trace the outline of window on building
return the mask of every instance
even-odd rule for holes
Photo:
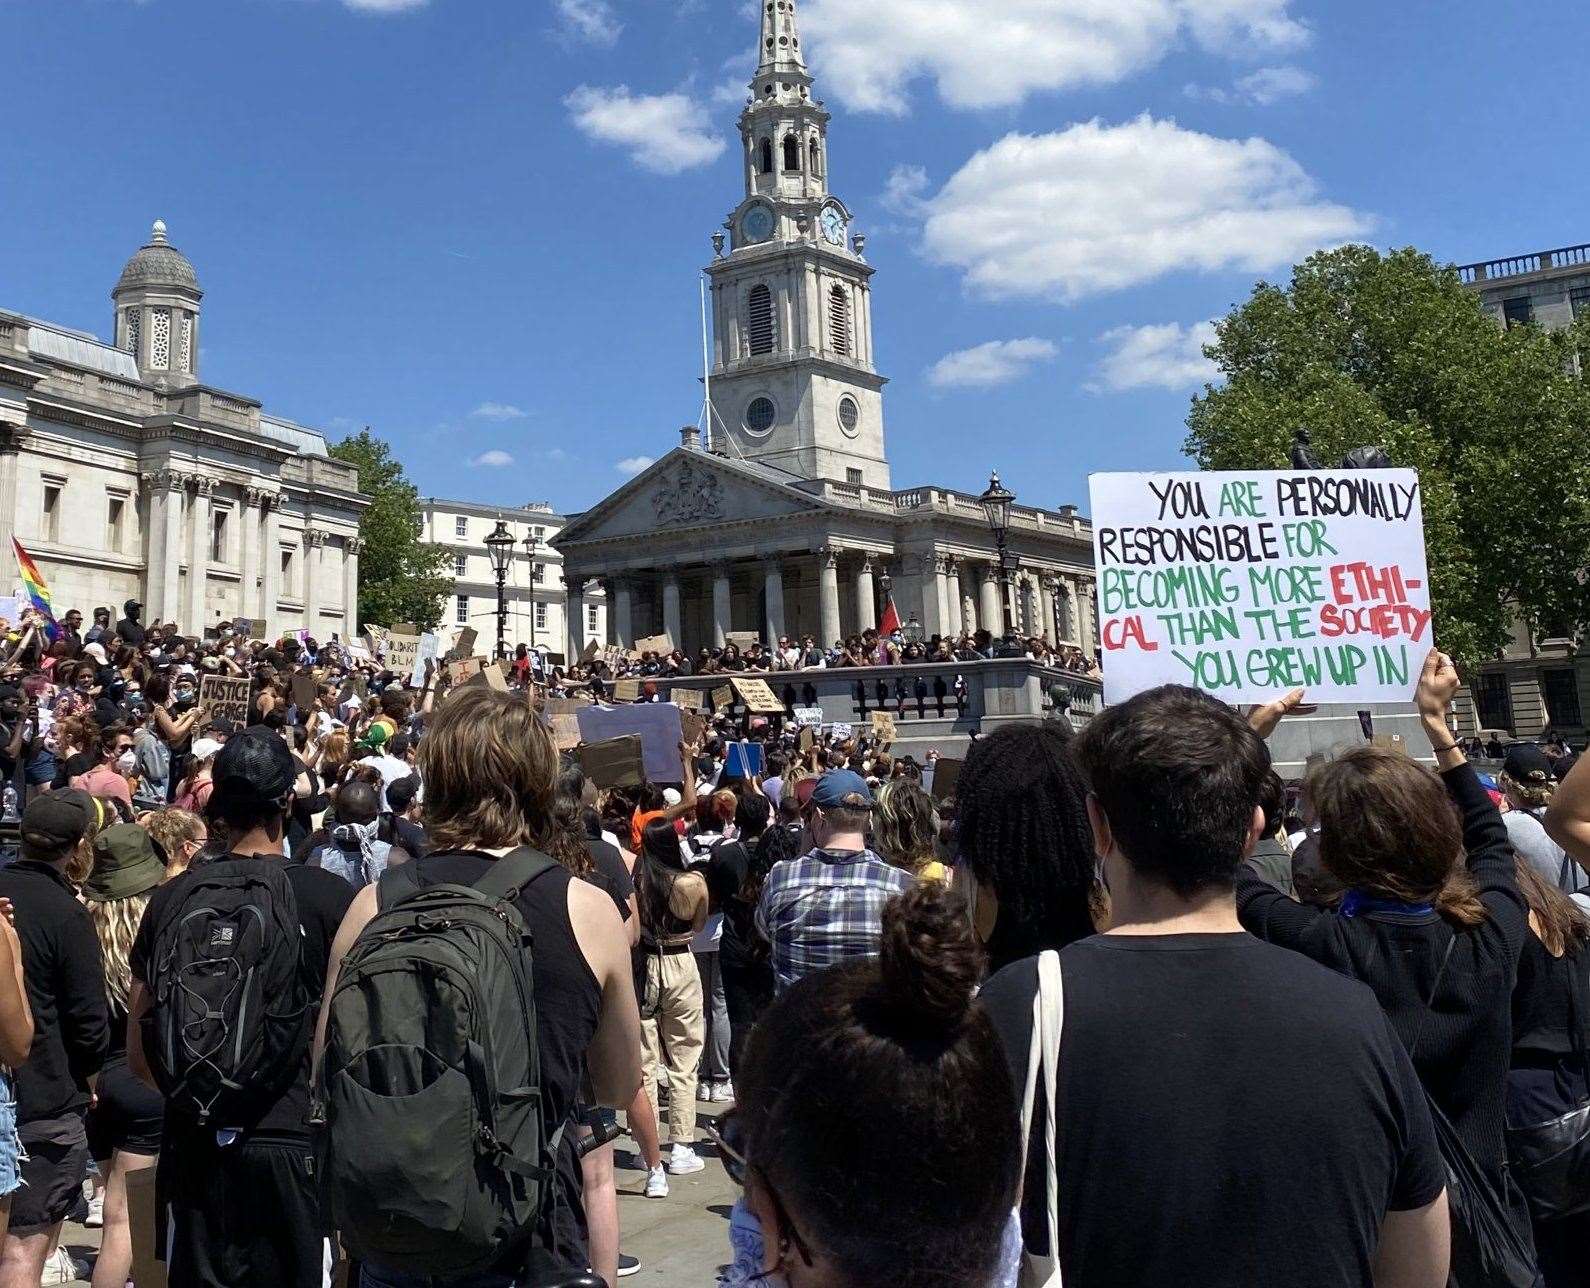
[[[809,143],[809,161],[810,171],[813,176],[820,177],[822,172],[821,155],[821,147],[818,139],[814,136]]]
[[[544,581],[546,565],[542,563],[538,562],[534,564],[533,577],[533,582],[538,585]]]
[[[171,310],[164,308],[158,308],[151,311],[152,323],[152,338],[150,352],[150,366],[157,370],[165,370],[170,368],[171,338]]]
[[[43,539],[50,542],[59,542],[60,505],[64,484],[46,482],[44,486],[41,531]]]
[[[455,622],[459,625],[467,625],[469,621],[469,597],[465,595],[457,595],[456,600]]]
[[[850,298],[844,288],[836,285],[830,290],[829,311],[832,352],[838,355],[848,357],[852,351],[852,331]]]
[[[846,473],[847,479],[847,483],[860,486],[863,482],[863,474],[862,470],[855,468],[847,468]]]
[[[136,361],[139,347],[141,310],[135,308],[130,308],[125,311],[125,324],[123,348],[134,355]]]
[[[534,607],[534,623],[536,631],[546,631],[548,622],[547,604],[543,602],[537,602]]]
[[[544,526],[537,526],[533,528],[533,536],[539,541],[544,540],[546,533]]]
[[[1590,286],[1572,288],[1570,292],[1570,303],[1573,316],[1577,318],[1583,314],[1590,311]]]
[[[455,566],[455,575],[460,578],[466,576],[468,571],[468,558],[464,555],[457,555],[454,562]]]
[[[751,355],[771,354],[776,346],[776,329],[771,290],[764,284],[759,284],[751,288],[748,300],[748,334]]]
[[[193,370],[193,330],[194,314],[182,310],[181,315],[179,354],[179,370],[190,374]]]
[[[458,516],[455,520],[455,536],[459,538],[467,538],[468,534],[468,520],[463,516]]]
[[[230,510],[218,509],[212,513],[211,520],[210,560],[214,563],[224,564],[229,562],[228,551],[228,527]]]
[[[760,149],[760,173],[765,174],[772,174],[774,169],[774,152],[772,140],[765,137],[761,142]]]
[[[107,499],[107,512],[105,546],[107,550],[118,553],[122,551],[125,538],[125,521],[127,501],[127,496],[112,494]]]
[[[799,172],[801,159],[801,145],[795,135],[791,134],[785,137],[783,144],[783,169],[787,172]]]
[[[1529,324],[1532,320],[1532,302],[1529,296],[1521,296],[1508,299],[1503,301],[1503,310],[1504,322],[1507,327]]]
[[[296,568],[296,563],[293,550],[283,549],[280,555],[280,589],[282,594],[290,598],[297,598],[297,589],[295,584]]]
[[[1541,677],[1541,686],[1549,723],[1556,729],[1560,730],[1566,726],[1580,727],[1583,722],[1575,672],[1570,667],[1543,671]]]
[[[598,606],[594,603],[586,604],[586,628],[588,633],[594,635],[598,629]]]
[[[1473,687],[1474,699],[1480,727],[1487,729],[1498,729],[1512,732],[1513,721],[1507,675],[1503,673],[1481,673],[1475,680]]]

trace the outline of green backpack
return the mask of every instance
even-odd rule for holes
[[[553,1188],[553,1158],[563,1131],[544,1137],[530,936],[514,900],[532,881],[558,865],[533,849],[521,848],[494,862],[491,871],[475,885],[421,885],[412,862],[382,874],[377,911],[344,959],[330,1005],[319,1089],[321,1192],[347,1249],[358,1258],[414,1274],[454,1276],[491,1268],[515,1245],[525,1245]]]

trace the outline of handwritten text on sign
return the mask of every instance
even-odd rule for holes
[[[1411,469],[1362,471],[1099,474],[1091,477],[1105,699],[1113,703],[1165,682],[1192,685],[1231,702],[1259,702],[1300,686],[1316,702],[1405,701],[1413,691],[1423,656],[1432,644],[1419,477]]]

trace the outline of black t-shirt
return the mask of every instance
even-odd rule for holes
[[[586,837],[586,844],[595,865],[595,871],[585,878],[610,895],[616,904],[622,920],[627,921],[631,915],[629,901],[635,891],[632,875],[624,862],[621,852],[611,844],[599,838]]]
[[[1384,1212],[1422,1208],[1440,1195],[1446,1180],[1428,1109],[1411,1063],[1370,990],[1303,957],[1241,933],[1091,937],[1062,950],[1064,1016],[1058,1074],[1059,1210],[1062,1268],[1068,1282],[1155,1288],[1347,1287],[1369,1285]],[[1024,1089],[1037,978],[1036,958],[1000,970],[980,994],[1006,1046],[1019,1100]],[[1041,1081],[1022,1216],[1028,1247],[1047,1248]]]
[[[323,982],[328,969],[330,946],[355,893],[347,881],[328,871],[264,854],[252,858],[260,864],[282,863],[295,897],[302,934],[305,975]],[[308,1140],[310,1050],[306,1047],[302,1068],[288,1091],[254,1123],[225,1125],[247,1130],[252,1136],[301,1142]],[[157,887],[144,914],[130,954],[131,976],[149,985],[149,963],[154,950],[154,939],[162,914],[172,900],[182,898],[191,882],[192,870]],[[180,1126],[167,1117],[168,1137],[179,1146]],[[243,855],[229,854],[227,859],[250,858]]]

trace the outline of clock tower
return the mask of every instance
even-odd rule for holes
[[[885,456],[881,377],[874,367],[870,298],[871,268],[862,257],[865,239],[851,231],[851,211],[829,191],[828,113],[812,95],[812,82],[800,41],[795,0],[762,0],[759,65],[740,121],[745,194],[714,244],[728,247],[709,267],[714,325],[711,438],[730,457],[759,461],[795,476],[890,488],[889,467]]]

